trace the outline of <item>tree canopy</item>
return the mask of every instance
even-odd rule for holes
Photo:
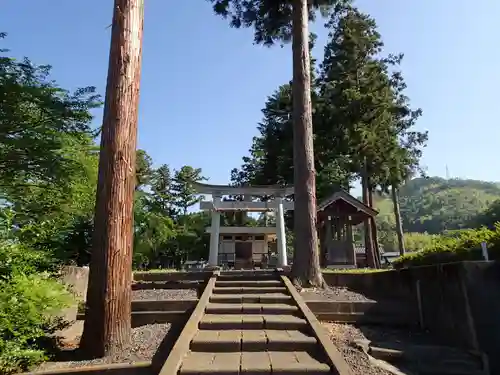
[[[317,68],[311,91],[313,110],[313,123],[317,188],[317,199],[321,200],[338,188],[349,189],[355,179],[359,177],[367,160],[370,175],[373,181],[372,190],[378,185],[384,189],[393,182],[401,183],[419,168],[419,160],[427,139],[427,133],[415,130],[414,125],[422,111],[418,109],[412,109],[405,93],[406,86],[401,72],[398,67],[403,58],[401,54],[382,55],[383,43],[374,20],[348,2],[342,2],[335,7],[326,26],[330,32],[321,63]],[[291,85],[287,83],[281,86],[268,98],[262,111],[263,118],[258,127],[259,134],[253,140],[248,156],[243,157],[242,167],[232,170],[231,177],[234,184],[293,184],[292,99]]]

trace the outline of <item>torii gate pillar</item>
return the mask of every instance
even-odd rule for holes
[[[284,214],[283,201],[283,197],[276,197],[275,201],[276,203],[276,230],[277,240],[278,262],[278,267],[287,267],[287,252],[285,226]]]
[[[220,238],[220,221],[221,213],[215,210],[211,210],[211,225],[212,231],[210,237],[209,262],[209,266],[217,266],[218,264],[219,236]],[[213,203],[220,201],[221,197],[213,195]]]

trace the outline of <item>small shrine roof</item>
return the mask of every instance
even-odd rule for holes
[[[370,207],[354,197],[346,191],[341,189],[337,191],[330,196],[319,204],[317,208],[317,212],[321,213],[327,210],[336,204],[337,202],[342,201],[346,203],[350,206],[363,213],[369,216],[373,217],[377,215],[378,211]]]

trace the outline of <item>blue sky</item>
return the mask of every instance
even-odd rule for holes
[[[247,153],[266,97],[291,77],[291,52],[289,47],[272,49],[252,45],[252,31],[230,29],[226,22],[213,15],[209,3],[203,0],[168,1],[164,0],[146,0],[144,48],[139,121],[139,147],[145,149],[153,158],[156,165],[166,163],[175,168],[185,165],[200,167],[213,183],[227,183],[231,169],[240,165],[241,157]],[[429,130],[430,140],[422,161],[430,175],[445,175],[447,164],[451,176],[500,181],[500,169],[495,164],[500,138],[500,126],[495,126],[497,98],[496,90],[500,85],[500,70],[496,68],[500,56],[496,23],[500,15],[500,2],[491,0],[468,1],[464,0],[362,0],[357,4],[376,18],[388,52],[404,52],[403,69],[412,103],[424,110],[417,128]],[[112,0],[3,0],[0,15],[0,30],[10,33],[3,46],[10,48],[14,57],[29,56],[35,63],[52,65],[54,79],[64,88],[72,89],[93,84],[104,95],[109,47]],[[326,35],[321,22],[312,27],[319,35],[315,56],[320,59]],[[98,112],[96,122],[102,121]]]

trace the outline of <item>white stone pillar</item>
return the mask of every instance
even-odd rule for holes
[[[276,200],[276,229],[277,239],[278,261],[278,267],[283,267],[287,266],[287,258],[286,237],[284,216],[283,199],[282,197],[276,197],[275,202]]]
[[[210,239],[209,262],[209,266],[218,266],[219,239],[220,235],[220,212],[213,210],[211,212],[211,228]],[[213,195],[213,201],[215,205],[221,198]]]

